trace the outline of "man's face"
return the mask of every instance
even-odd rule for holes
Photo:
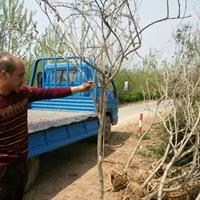
[[[24,65],[21,61],[17,60],[16,63],[16,67],[15,71],[10,74],[11,73],[5,72],[4,73],[4,84],[7,90],[11,92],[14,91],[18,92],[21,86],[23,85],[24,81],[25,69]]]

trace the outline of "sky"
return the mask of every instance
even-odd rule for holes
[[[200,0],[188,0],[187,6],[187,10],[186,15],[190,15],[192,16],[188,18],[183,20],[171,20],[162,22],[153,26],[143,33],[143,45],[139,52],[142,55],[146,55],[144,54],[148,53],[149,49],[156,49],[160,51],[165,57],[169,55],[171,56],[174,51],[175,47],[175,44],[172,38],[172,34],[176,32],[177,26],[181,26],[181,24],[188,23],[189,23],[195,28],[198,24],[199,19],[200,21],[200,13],[198,13],[198,10],[200,10]],[[140,11],[141,20],[141,24],[147,24],[150,22],[165,16],[166,10],[166,1],[164,0],[143,0],[142,3]],[[176,0],[172,0],[170,1],[169,1],[171,6],[170,7],[171,13],[172,15],[176,13],[177,13],[177,4],[175,4]],[[184,3],[186,1],[182,0],[180,2]]]
[[[142,47],[137,52],[143,57],[148,54],[150,50],[157,50],[165,57],[172,56],[175,48],[175,44],[172,38],[172,34],[176,31],[177,27],[184,23],[189,23],[196,27],[200,18],[200,11],[198,14],[198,10],[200,10],[200,0],[188,0],[187,5],[187,10],[186,14],[192,17],[182,20],[173,20],[162,22],[158,24],[154,25],[147,30],[143,32],[142,41]],[[160,18],[165,17],[166,9],[166,0],[140,0],[139,10],[140,21],[141,27],[142,27],[155,20]],[[31,9],[30,6],[30,0],[25,0],[25,7],[32,10],[36,10],[35,20],[38,21],[37,27],[39,31],[43,31],[44,27],[48,25],[48,20],[44,13],[40,9],[35,0],[31,0]],[[169,0],[171,13],[172,15],[177,13],[177,5],[175,0]],[[185,0],[180,0],[180,2],[184,4]]]

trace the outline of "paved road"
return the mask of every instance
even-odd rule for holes
[[[131,118],[139,116],[140,113],[147,113],[151,112],[148,110],[155,110],[156,106],[156,102],[154,101],[146,103],[143,102],[141,103],[130,104],[125,106],[120,107],[119,110],[119,123],[125,122],[126,121],[130,119]]]

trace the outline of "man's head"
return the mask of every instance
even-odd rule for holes
[[[25,69],[23,62],[17,57],[13,55],[8,54],[0,56],[0,89],[3,93],[7,93],[8,94],[13,91],[14,91],[18,92],[19,88],[23,85],[24,81]]]

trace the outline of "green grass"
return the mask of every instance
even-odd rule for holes
[[[146,158],[147,157],[159,157],[163,155],[165,149],[164,144],[159,144],[161,145],[148,145],[145,147],[138,149],[137,154],[141,156]]]
[[[148,145],[147,148],[148,151],[151,152],[152,155],[158,157],[163,155],[165,148],[164,144],[161,144],[157,145]]]
[[[147,157],[152,156],[149,154],[151,153],[144,149],[139,149],[137,152],[137,154],[143,157]]]

